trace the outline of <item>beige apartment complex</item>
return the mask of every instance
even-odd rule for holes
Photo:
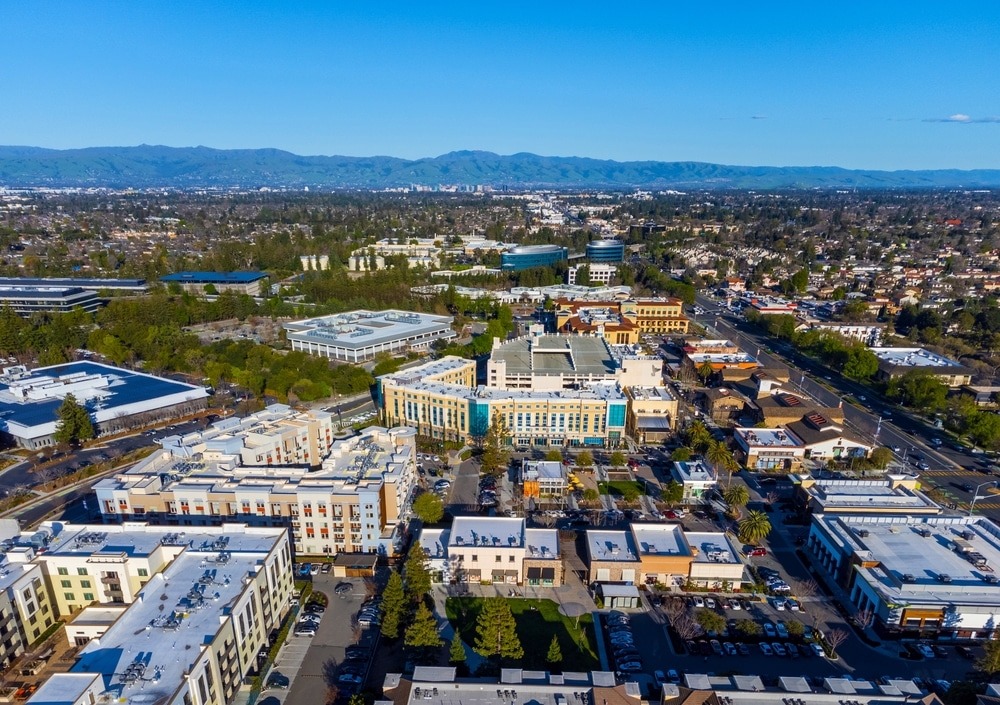
[[[325,423],[313,427],[309,414],[269,406],[271,433],[250,422],[242,428],[227,428],[220,438],[213,429],[167,442],[162,450],[126,471],[94,485],[100,509],[106,521],[149,520],[173,526],[213,525],[236,520],[254,525],[291,527],[296,554],[317,556],[350,553],[394,554],[401,541],[401,524],[406,520],[417,483],[415,429],[371,427],[357,435],[331,434],[328,446]],[[307,458],[309,463],[296,464],[293,458]],[[281,413],[296,431],[289,431]]]
[[[61,591],[62,567],[69,571],[85,569],[95,581],[108,583],[108,565],[116,568],[118,585],[145,583],[128,606],[120,610],[106,610],[109,622],[76,643],[83,647],[69,673],[48,680],[30,702],[51,702],[52,693],[59,692],[61,703],[91,702],[86,695],[94,692],[95,677],[102,692],[112,688],[121,702],[154,702],[169,705],[226,705],[232,702],[244,679],[257,674],[257,653],[268,645],[269,634],[279,627],[290,605],[293,586],[292,560],[287,530],[231,524],[184,533],[138,523],[117,527],[66,525],[51,521],[46,553],[34,560],[46,570],[54,591]],[[139,572],[163,559],[166,566],[147,577]],[[128,559],[130,552],[141,558],[133,566]],[[111,555],[113,563],[103,562]]]

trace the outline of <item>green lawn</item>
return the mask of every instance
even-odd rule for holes
[[[501,598],[506,599],[517,622],[517,630],[525,655],[522,662],[537,670],[547,670],[546,657],[553,634],[558,636],[563,656],[561,670],[566,671],[588,671],[600,668],[591,614],[587,613],[577,620],[560,615],[557,603],[550,600],[536,600],[516,598]],[[476,623],[484,598],[468,597],[447,598],[446,607],[447,616],[453,627],[470,647],[474,645],[476,638]]]
[[[626,488],[634,488],[640,496],[645,494],[645,487],[643,483],[639,481],[619,480],[614,480],[607,482],[602,482],[598,483],[598,489],[601,494],[610,494],[614,496],[623,497],[628,490]]]

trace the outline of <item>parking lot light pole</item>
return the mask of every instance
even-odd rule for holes
[[[996,486],[997,482],[995,481],[987,481],[976,486],[973,495],[970,505],[969,510],[969,515],[970,517],[973,513],[976,501],[980,498],[979,491],[982,487],[991,486]]]

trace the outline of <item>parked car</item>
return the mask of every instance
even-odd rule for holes
[[[741,642],[737,644],[737,650],[741,656],[750,656],[750,647],[745,643]]]
[[[736,656],[738,652],[737,651],[736,647],[733,643],[729,642],[724,642],[723,647],[727,655],[732,656]]]
[[[723,649],[721,643],[716,639],[712,639],[710,642],[711,648],[715,655],[723,655]]]
[[[773,656],[773,651],[771,647],[768,643],[764,642],[760,642],[759,647],[762,655],[767,656]]]
[[[778,636],[783,639],[787,639],[789,635],[787,627],[783,621],[778,621],[775,626]]]
[[[767,555],[767,550],[762,547],[752,547],[747,553],[746,555],[752,557],[762,557]]]
[[[773,642],[771,645],[775,655],[781,657],[783,657],[787,655],[786,649],[782,643],[778,642]]]
[[[290,684],[290,679],[282,673],[275,671],[270,674],[265,684],[265,688],[272,689],[287,689]]]
[[[765,622],[762,624],[765,635],[772,638],[777,636],[777,632],[774,625],[770,622]]]
[[[923,657],[927,659],[931,659],[935,658],[935,654],[932,648],[926,644],[919,644],[915,644],[917,649]]]
[[[821,657],[825,657],[825,652],[820,644],[815,642],[811,642],[810,646],[814,654]]]
[[[792,643],[785,645],[789,656],[793,658],[799,658],[799,651],[796,645]]]

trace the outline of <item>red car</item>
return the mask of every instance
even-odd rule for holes
[[[767,552],[765,548],[761,547],[754,547],[747,552],[747,555],[751,557],[757,557],[766,556]]]

